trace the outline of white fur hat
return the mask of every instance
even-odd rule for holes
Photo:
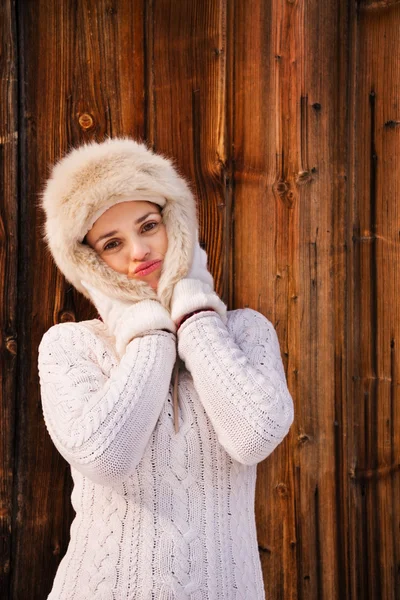
[[[42,207],[45,212],[44,236],[55,262],[66,278],[76,289],[89,298],[87,290],[80,284],[82,279],[112,297],[135,301],[147,298],[158,298],[168,309],[174,284],[187,274],[191,263],[197,230],[196,203],[187,183],[174,167],[171,160],[155,153],[144,145],[128,138],[113,138],[101,143],[90,143],[72,150],[54,166],[42,195]],[[97,218],[114,204],[130,199],[144,198],[156,202],[155,198],[160,198],[159,204],[163,207],[163,219],[166,226],[168,245],[157,293],[145,282],[131,279],[108,266],[89,245],[83,244],[82,240]]]

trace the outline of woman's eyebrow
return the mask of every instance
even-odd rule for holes
[[[95,245],[96,245],[101,241],[118,233],[118,230],[114,230],[112,231],[102,235],[96,240]],[[144,221],[148,217],[153,214],[160,214],[160,213],[153,211],[152,211],[139,218],[135,221],[135,224],[139,224]]]
[[[159,214],[161,213],[154,211],[152,211],[139,218],[135,221],[135,224],[138,224],[142,222],[149,216],[153,214]]]
[[[110,237],[118,233],[118,230],[114,230],[114,231],[109,232],[101,236],[96,240],[95,245],[97,245],[99,241],[100,241],[108,237]]]

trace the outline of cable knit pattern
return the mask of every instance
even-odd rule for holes
[[[245,319],[246,336],[241,335],[237,343],[223,324],[219,316],[212,312],[204,312],[187,319],[180,329],[179,352],[192,376],[195,388],[198,390],[221,444],[232,457],[244,464],[256,464],[268,456],[281,441],[286,434],[293,420],[293,407],[284,374],[277,335],[271,323],[260,314],[247,309]]]
[[[178,351],[185,364],[179,377],[179,433],[174,432],[171,375],[176,355],[175,335],[164,331],[154,331],[130,342],[120,361],[104,325],[98,320],[56,325],[44,335],[39,350],[39,368],[44,418],[54,444],[70,464],[74,485],[71,501],[77,514],[71,526],[71,541],[57,572],[49,600],[264,600],[264,589],[258,552],[254,512],[256,464],[268,455],[286,435],[293,418],[293,403],[287,387],[276,331],[267,319],[251,309],[229,311],[226,325],[215,312],[197,313],[184,322],[178,333]]]

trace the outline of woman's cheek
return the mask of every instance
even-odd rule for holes
[[[121,257],[122,256],[114,255],[110,255],[105,258],[105,261],[108,265],[110,267],[114,270],[120,273],[123,273],[128,274],[129,269],[129,265],[128,262]]]

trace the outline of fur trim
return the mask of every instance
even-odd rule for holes
[[[187,274],[192,260],[197,228],[196,203],[186,180],[178,173],[171,160],[155,153],[145,145],[128,138],[113,138],[101,143],[90,143],[72,150],[56,164],[42,194],[42,207],[46,215],[44,237],[57,266],[78,291],[90,299],[87,291],[81,284],[82,279],[112,297],[134,301],[150,298],[157,299],[169,310],[173,287],[176,282]],[[81,243],[84,237],[100,214],[113,205],[128,198],[130,194],[148,196],[159,196],[164,197],[163,216],[168,238],[168,247],[157,293],[145,282],[129,279],[123,274],[116,272],[103,261],[91,247]]]

